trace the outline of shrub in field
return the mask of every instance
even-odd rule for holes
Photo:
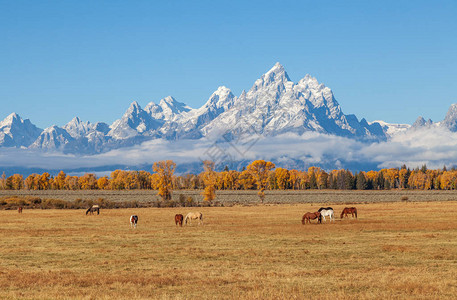
[[[182,194],[179,195],[179,199],[178,201],[180,205],[180,206],[184,207],[186,203],[186,199],[184,195]]]
[[[47,209],[86,209],[95,204],[96,205],[103,209],[147,207],[153,206],[151,202],[126,201],[121,202],[111,201],[101,198],[94,200],[77,199],[73,201],[67,201],[59,199],[43,199],[36,197],[22,197],[14,196],[12,197],[4,197],[0,198],[0,209],[17,209],[17,207]]]
[[[193,197],[192,196],[188,196],[187,198],[186,205],[184,206],[188,207],[192,207],[197,206],[199,205],[195,202]]]
[[[402,196],[401,199],[401,201],[405,202],[409,200],[408,196]]]

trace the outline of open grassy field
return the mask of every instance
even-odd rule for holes
[[[457,293],[457,202],[452,201],[379,203],[357,204],[360,219],[339,219],[334,223],[301,225],[301,217],[304,212],[317,210],[319,206],[315,203],[193,208],[203,213],[205,225],[177,228],[174,223],[174,215],[192,210],[188,208],[152,208],[103,210],[99,216],[86,216],[83,210],[25,210],[21,216],[15,211],[0,211],[0,298],[13,299],[19,298],[40,299],[60,298],[105,299],[133,298],[172,299],[263,299],[344,298],[417,298],[421,299],[454,298]],[[133,212],[139,215],[138,229],[130,229],[128,219]],[[336,203],[332,205],[338,214],[345,205]]]

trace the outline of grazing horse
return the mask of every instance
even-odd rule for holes
[[[342,212],[340,216],[340,217],[342,220],[344,216],[348,217],[348,214],[351,214],[354,219],[354,214],[356,219],[357,217],[357,209],[354,207],[345,207]]]
[[[304,214],[302,218],[302,224],[305,225],[307,220],[311,225],[310,219],[311,220],[318,219],[318,223],[321,223],[320,212],[316,212],[312,213],[310,212],[308,212]]]
[[[189,224],[191,224],[191,220],[198,220],[199,223],[197,224],[201,224],[203,225],[202,213],[200,212],[189,212],[184,219],[184,224],[185,222],[186,226],[189,219]]]
[[[135,228],[137,227],[138,217],[137,215],[131,215],[130,219],[130,223],[131,227]]]
[[[22,209],[22,207],[18,207],[18,213],[22,214],[23,207]]]
[[[177,225],[179,224],[182,228],[183,222],[183,218],[184,218],[182,214],[176,214],[175,217],[175,224]]]
[[[99,205],[93,205],[93,206],[89,208],[86,212],[86,216],[87,215],[89,214],[87,213],[94,214],[95,210],[96,211],[98,216],[100,214],[100,210]]]
[[[320,220],[322,223],[322,217],[324,221],[326,221],[325,216],[329,216],[330,220],[331,221],[335,221],[334,216],[334,212],[333,208],[329,207],[326,208],[322,207],[317,211],[320,212]]]

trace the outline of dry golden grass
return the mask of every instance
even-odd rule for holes
[[[99,216],[85,216],[84,210],[25,210],[21,216],[15,211],[0,211],[0,298],[13,299],[19,298],[40,299],[58,298],[105,299],[123,298],[184,299],[234,299],[268,299],[339,298],[421,298],[454,298],[457,293],[457,202],[409,202],[357,204],[359,219],[338,220],[343,204],[332,205],[338,215],[336,223],[301,225],[301,217],[304,212],[317,210],[318,205],[312,204],[219,207],[207,208],[157,208],[103,210]],[[192,210],[201,210],[204,217],[204,226],[195,225],[179,228],[174,225],[174,215]],[[138,229],[130,229],[128,219],[133,212],[139,215]]]

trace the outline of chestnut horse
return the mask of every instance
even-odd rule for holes
[[[342,212],[340,216],[341,220],[344,216],[348,217],[348,214],[351,214],[354,219],[354,214],[356,219],[357,217],[357,209],[354,207],[345,207]]]
[[[178,224],[182,227],[183,222],[183,218],[184,218],[182,214],[176,214],[175,217],[175,224],[178,225]]]
[[[18,207],[18,213],[22,214],[23,207],[22,209],[22,207]]]
[[[310,212],[308,212],[304,214],[302,218],[302,224],[305,225],[307,220],[309,224],[310,222],[311,224],[310,220],[318,219],[318,223],[321,223],[320,212],[316,212],[312,213]]]

